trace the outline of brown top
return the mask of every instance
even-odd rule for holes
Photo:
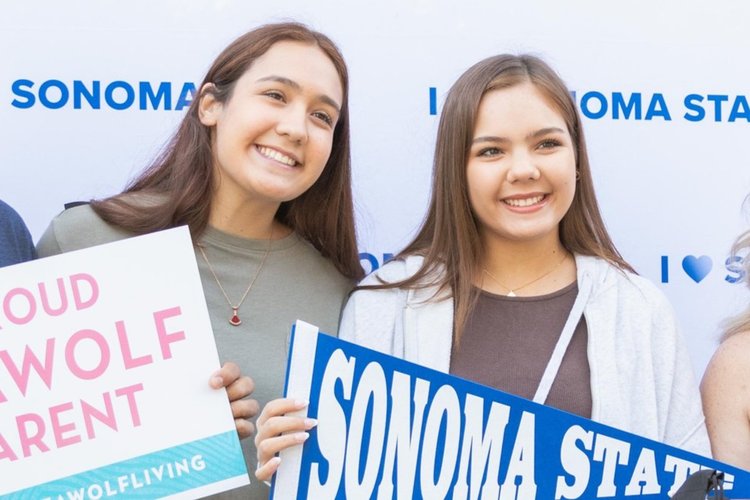
[[[450,374],[529,399],[533,397],[577,296],[578,288],[575,281],[569,286],[547,295],[532,297],[507,297],[481,291],[476,307],[469,317],[459,347],[453,346],[451,357]],[[587,356],[587,329],[585,318],[582,317],[575,330],[545,404],[590,419],[592,407],[589,366]]]

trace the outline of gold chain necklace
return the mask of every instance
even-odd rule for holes
[[[515,292],[527,287],[534,283],[539,281],[550,274],[561,266],[563,262],[567,259],[568,255],[567,253],[564,253],[563,258],[552,268],[540,276],[514,289],[512,289],[501,282],[485,268],[483,268],[483,272],[485,273],[493,280],[502,287],[508,290],[507,297],[515,297],[517,296]]]
[[[202,245],[198,245],[198,248],[217,284],[224,297],[232,310],[232,315],[229,320],[229,323],[234,326],[239,326],[242,322],[238,315],[238,310],[248,295],[260,273],[270,252],[273,233],[273,226],[272,226],[268,241],[268,245],[262,259],[247,288],[236,306],[232,303],[207,257],[204,249]]]

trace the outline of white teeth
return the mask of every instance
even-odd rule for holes
[[[514,207],[525,207],[533,205],[539,203],[544,197],[544,195],[540,195],[534,197],[522,199],[506,199],[502,201],[507,204]]]
[[[298,163],[294,159],[281,153],[280,152],[270,148],[262,146],[258,146],[257,149],[260,153],[262,155],[268,158],[290,166],[294,166]]]

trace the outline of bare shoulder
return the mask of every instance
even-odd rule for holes
[[[750,468],[750,392],[750,330],[732,336],[722,342],[714,354],[707,368],[701,383],[701,390],[704,412],[714,458],[744,468]]]
[[[724,340],[718,347],[709,363],[704,378],[704,382],[713,380],[725,382],[730,382],[734,385],[738,384],[746,386],[750,383],[750,331],[746,331],[734,335]]]
[[[701,393],[703,398],[704,410],[708,416],[715,411],[725,412],[730,410],[745,416],[750,414],[750,331],[745,331],[734,335],[726,339],[718,346],[705,371],[701,384]]]

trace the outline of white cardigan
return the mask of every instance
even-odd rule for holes
[[[591,376],[592,420],[709,457],[710,448],[697,384],[686,347],[676,325],[674,313],[665,296],[648,280],[616,268],[602,259],[576,255],[578,289],[584,282],[590,294],[579,294],[573,309],[582,304],[588,331],[588,358]],[[449,372],[453,329],[453,300],[431,300],[436,291],[435,286],[422,289],[359,290],[352,295],[345,308],[339,330],[340,338],[444,372]],[[413,256],[403,260],[390,262],[363,280],[362,285],[379,283],[378,276],[389,283],[414,275],[421,265],[422,257]]]

